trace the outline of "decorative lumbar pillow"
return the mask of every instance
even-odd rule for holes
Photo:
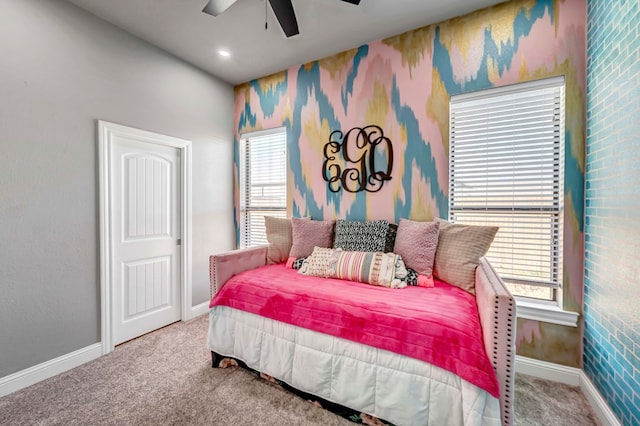
[[[289,253],[292,245],[292,228],[291,219],[285,218],[279,218],[268,216],[264,216],[266,235],[269,245],[267,251],[267,264],[273,264],[286,262],[289,257]]]
[[[288,267],[292,265],[296,258],[308,256],[312,254],[314,247],[319,247],[330,248],[332,245],[334,221],[319,221],[306,219],[292,218],[292,245],[287,263]]]
[[[329,268],[335,278],[361,282],[384,287],[395,288],[403,288],[407,286],[404,280],[407,274],[407,271],[401,257],[393,253],[350,251],[344,251],[337,249],[335,260]]]
[[[334,277],[335,273],[331,269],[331,265],[335,263],[336,249],[320,247],[314,247],[312,254],[303,260],[298,272],[305,275],[316,276],[325,278],[330,277]]]
[[[403,288],[407,286],[405,280],[407,276],[407,270],[401,257],[392,253],[343,251],[342,249],[334,249],[315,247],[312,254],[304,260],[298,273],[306,275],[328,278],[336,278],[392,288]]]
[[[434,276],[441,280],[475,294],[475,271],[482,257],[487,253],[499,228],[492,226],[480,226],[449,223],[441,219],[436,219],[440,224],[439,235],[434,266]]]
[[[362,221],[337,220],[335,227],[335,238],[333,248],[339,248],[349,251],[385,252],[387,247],[389,230],[390,226],[388,220]]]
[[[440,224],[437,222],[419,222],[405,219],[401,219],[399,223],[393,252],[401,256],[406,266],[414,270],[419,275],[417,281],[418,285],[429,287],[433,287],[433,268],[438,242],[439,228]]]

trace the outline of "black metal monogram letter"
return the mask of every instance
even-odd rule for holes
[[[323,152],[324,156],[323,167],[323,178],[328,184],[329,191],[338,192],[342,189],[353,193],[362,191],[375,192],[380,190],[384,182],[390,180],[393,164],[393,148],[390,139],[384,136],[383,130],[379,126],[370,125],[362,128],[355,127],[344,134],[339,130],[333,131],[329,137],[329,141],[324,147]],[[383,170],[378,170],[375,159],[381,160],[386,159],[386,167],[382,165]]]

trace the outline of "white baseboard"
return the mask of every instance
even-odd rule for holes
[[[0,379],[0,397],[7,395],[46,379],[74,368],[103,355],[103,350],[102,343],[97,343],[37,365],[1,378]],[[192,319],[205,314],[209,313],[209,302],[204,302],[191,308],[188,319]]]
[[[97,343],[86,347],[34,366],[7,376],[0,378],[0,397],[4,396],[31,385],[81,365],[87,362],[102,356],[102,343]]]
[[[593,408],[595,413],[604,426],[621,426],[620,422],[599,392],[583,370],[516,355],[515,368],[517,373],[525,374],[544,379],[579,387]]]
[[[515,366],[516,372],[533,376],[544,379],[562,383],[574,386],[580,386],[580,375],[582,370],[577,368],[569,367],[558,364],[538,360],[518,355],[516,355]]]
[[[209,307],[209,302],[207,301],[195,306],[191,307],[190,319],[193,319],[199,316],[209,313],[210,308]]]
[[[604,426],[621,426],[621,422],[620,422],[595,386],[583,370],[581,371],[580,380],[580,387],[583,393],[592,406],[598,417]]]

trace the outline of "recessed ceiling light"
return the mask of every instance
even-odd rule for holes
[[[218,49],[218,54],[223,57],[230,57],[230,52],[226,50],[222,49],[220,49],[219,51]]]

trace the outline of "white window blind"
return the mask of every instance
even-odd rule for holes
[[[240,247],[249,247],[267,244],[264,222],[264,215],[286,218],[286,129],[278,128],[243,135],[240,142],[240,164],[239,168],[240,186]]]
[[[515,295],[550,300],[555,300],[562,281],[562,258],[564,159],[564,78],[554,78],[451,97],[450,105],[449,206],[449,220],[461,223],[500,226],[499,232],[486,256],[500,274]]]

